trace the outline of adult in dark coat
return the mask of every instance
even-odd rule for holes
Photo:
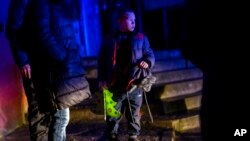
[[[66,127],[69,121],[69,107],[79,103],[90,96],[89,85],[85,78],[84,63],[81,43],[77,41],[77,36],[79,15],[78,1],[72,0],[34,0],[27,7],[27,13],[22,16],[12,18],[17,20],[17,24],[21,26],[16,29],[14,25],[10,33],[11,40],[11,44],[18,44],[18,47],[14,46],[12,47],[21,51],[15,53],[22,53],[24,51],[31,69],[31,76],[35,92],[34,99],[30,100],[31,104],[35,103],[35,106],[30,113],[39,113],[39,116],[31,115],[32,117],[38,119],[31,122],[33,126],[29,129],[33,132],[32,136],[33,140],[45,140],[66,141]],[[25,62],[25,57],[21,57],[21,59],[15,59],[18,61]],[[21,14],[17,12],[15,16]]]

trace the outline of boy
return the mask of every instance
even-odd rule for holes
[[[144,34],[135,32],[135,13],[131,10],[127,9],[119,12],[118,17],[118,29],[112,36],[108,36],[104,39],[103,44],[99,57],[99,86],[103,88],[104,87],[108,87],[113,94],[113,98],[117,103],[116,108],[120,113],[124,113],[128,121],[128,127],[129,141],[138,141],[137,137],[140,133],[141,128],[140,123],[140,110],[142,103],[142,95],[143,91],[141,88],[137,88],[131,92],[128,90],[132,88],[131,84],[148,76],[151,73],[138,73],[141,72],[150,72],[149,69],[153,67],[155,60],[154,55],[147,38]],[[123,116],[115,117],[109,117],[108,115],[106,122],[107,124],[108,140],[113,141],[118,141],[118,136],[117,138],[118,132],[119,124]]]

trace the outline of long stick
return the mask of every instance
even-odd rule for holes
[[[133,123],[135,123],[134,120],[131,107],[129,96],[129,92],[127,90],[126,94],[127,94],[128,105],[130,112]]]
[[[145,100],[149,114],[152,124],[154,122],[152,114],[147,100],[146,92],[144,90],[143,92],[145,99]]]
[[[104,119],[106,122],[106,111],[107,113],[106,108],[106,94],[103,93],[103,98],[104,96],[103,100],[104,98]]]

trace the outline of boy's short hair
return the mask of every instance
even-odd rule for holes
[[[123,9],[119,9],[117,15],[117,19],[119,20],[123,18],[124,18],[125,14],[129,12],[133,12],[133,13],[135,12],[131,9],[127,8]]]

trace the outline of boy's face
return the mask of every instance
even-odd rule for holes
[[[126,12],[124,15],[124,17],[118,21],[121,32],[130,32],[134,31],[135,27],[135,14],[132,12]]]

